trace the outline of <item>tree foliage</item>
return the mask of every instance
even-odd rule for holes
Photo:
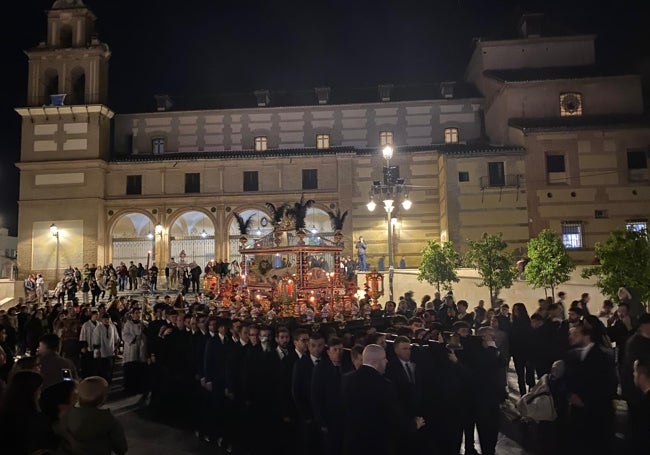
[[[610,296],[613,300],[618,301],[618,289],[622,287],[635,289],[641,301],[646,302],[650,301],[650,247],[648,231],[617,230],[612,232],[604,243],[598,242],[595,246],[595,252],[600,264],[595,266],[584,269],[581,275],[585,278],[597,276],[597,286],[604,295]]]
[[[524,273],[527,281],[534,288],[538,288],[551,289],[551,295],[554,296],[556,287],[561,284],[567,282],[570,278],[570,274],[575,268],[575,264],[568,254],[566,248],[557,232],[549,229],[544,229],[537,237],[530,239],[527,244],[528,256],[529,260],[525,267]]]
[[[512,254],[506,250],[508,245],[502,238],[502,233],[496,234],[483,233],[481,240],[468,240],[468,250],[464,257],[466,266],[475,268],[478,272],[482,280],[477,286],[482,287],[484,286],[489,288],[490,296],[490,301],[493,305],[501,289],[507,288],[511,287],[517,274]]]
[[[454,248],[451,241],[441,244],[435,240],[430,240],[422,251],[422,257],[417,276],[418,281],[425,281],[436,288],[439,293],[442,286],[444,290],[452,290],[452,282],[460,282],[456,272],[456,268],[459,259],[459,255]]]

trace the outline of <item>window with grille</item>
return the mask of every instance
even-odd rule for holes
[[[582,222],[566,222],[562,224],[562,240],[565,247],[569,249],[575,249],[582,248],[583,244],[582,233]]]
[[[328,149],[330,146],[330,135],[328,134],[318,134],[316,144],[318,149]]]
[[[462,171],[458,173],[459,177],[459,182],[469,182],[469,172],[466,172]]]
[[[380,134],[380,143],[381,147],[389,145],[392,146],[394,145],[393,136],[393,132],[391,131],[381,131]]]
[[[445,143],[448,144],[455,144],[459,142],[459,132],[458,128],[445,128],[444,132],[445,138]]]
[[[266,136],[259,136],[255,137],[255,150],[258,151],[263,151],[267,150],[268,141]]]
[[[630,231],[639,232],[644,231],[642,230],[647,230],[647,220],[628,220],[626,223],[626,230]]]
[[[302,189],[307,190],[318,189],[318,173],[317,169],[302,169]]]
[[[185,173],[185,193],[200,193],[200,173]]]
[[[166,142],[164,138],[156,138],[152,139],[152,153],[157,155],[165,153],[166,146]]]
[[[244,171],[243,176],[243,191],[259,191],[258,176],[258,171]]]
[[[142,194],[142,175],[128,175],[126,183],[126,195],[138,195]]]

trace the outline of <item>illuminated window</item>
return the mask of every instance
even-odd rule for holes
[[[328,149],[330,146],[330,135],[328,134],[318,134],[316,139],[316,144],[318,149]]]
[[[459,142],[459,132],[458,128],[445,128],[444,133],[445,139],[445,143],[448,144],[455,144]]]
[[[381,131],[380,134],[380,144],[382,147],[388,145],[392,146],[394,145],[393,136],[393,132],[391,131]]]
[[[582,96],[580,93],[571,92],[560,94],[560,116],[580,116],[583,114],[582,103]]]
[[[258,151],[263,151],[267,150],[267,137],[265,136],[259,136],[255,137],[255,150]]]
[[[582,230],[582,222],[564,222],[562,225],[562,239],[564,246],[568,249],[577,249],[583,247]]]
[[[647,230],[647,220],[628,220],[626,223],[626,230],[630,231],[639,232],[644,231],[642,230]]]
[[[163,138],[156,138],[152,139],[152,153],[157,155],[165,153],[166,143],[165,139]]]

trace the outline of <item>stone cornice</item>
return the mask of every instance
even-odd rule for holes
[[[72,115],[70,116],[98,114],[112,119],[116,113],[106,106],[101,104],[95,104],[93,105],[74,105],[52,106],[28,107],[23,107],[15,108],[15,110],[21,117],[34,119],[47,118],[51,116]]]
[[[106,161],[97,159],[85,160],[73,159],[75,160],[47,161],[43,161],[21,162],[15,163],[16,167],[22,171],[35,171],[44,172],[56,170],[56,171],[67,170],[86,170],[99,168],[105,170],[109,167]]]

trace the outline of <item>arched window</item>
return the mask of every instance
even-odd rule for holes
[[[59,38],[59,47],[64,48],[68,48],[72,47],[73,41],[72,42],[73,32],[73,28],[69,25],[62,25],[60,31]]]

